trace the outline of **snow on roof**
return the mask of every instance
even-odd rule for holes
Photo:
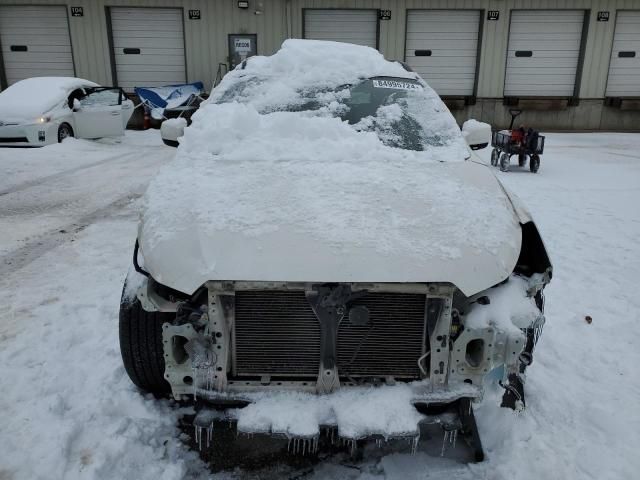
[[[4,120],[11,119],[27,119],[32,120],[52,109],[57,103],[62,101],[69,92],[76,88],[94,86],[99,86],[90,81],[79,78],[69,77],[34,77],[17,82],[0,93],[0,119]]]
[[[387,61],[378,51],[370,47],[327,41],[289,39],[283,43],[281,49],[271,56],[256,56],[248,58],[245,65],[239,65],[226,75],[218,87],[212,92],[211,101],[218,101],[224,94],[228,88],[244,77],[268,78],[270,81],[249,92],[252,104],[258,108],[266,104],[275,105],[291,101],[291,97],[297,97],[300,91],[317,87],[329,89],[342,85],[351,84],[360,80],[377,76],[386,76],[419,79],[417,74],[407,71],[400,63]]]

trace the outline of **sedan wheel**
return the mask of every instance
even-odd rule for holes
[[[58,132],[58,143],[62,142],[64,139],[75,136],[74,135],[73,130],[69,124],[65,123],[64,123],[59,127]]]

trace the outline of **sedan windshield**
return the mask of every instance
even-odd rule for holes
[[[424,88],[418,80],[395,77],[375,77],[350,85],[343,85],[336,88],[311,88],[297,91],[283,102],[253,102],[261,99],[259,93],[262,85],[272,83],[267,80],[252,76],[240,80],[228,88],[216,99],[215,103],[237,102],[242,103],[258,103],[260,113],[269,113],[278,111],[299,112],[307,112],[311,115],[330,116],[338,117],[347,122],[359,131],[374,132],[385,145],[406,150],[423,151],[432,146],[443,146],[451,139],[447,137],[448,129],[442,129],[441,110],[445,108],[433,92]]]

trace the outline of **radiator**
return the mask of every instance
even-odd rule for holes
[[[233,374],[240,377],[268,375],[272,376],[314,378],[318,375],[320,351],[320,325],[302,291],[261,290],[257,291],[238,291],[235,296],[234,349]],[[419,378],[418,359],[424,352],[425,296],[420,294],[392,293],[375,293],[367,294],[349,306],[365,306],[369,312],[369,321],[364,325],[352,325],[347,314],[338,328],[337,349],[337,360],[340,377],[383,377],[390,376],[407,379]]]

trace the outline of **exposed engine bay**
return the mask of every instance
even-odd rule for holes
[[[497,372],[504,390],[503,405],[517,410],[524,408],[524,373],[544,324],[542,289],[549,280],[549,273],[527,276],[514,274],[499,285],[468,298],[450,284],[424,284],[344,283],[330,284],[259,282],[208,282],[189,299],[176,298],[169,289],[146,277],[137,288],[136,295],[144,310],[163,312],[162,342],[166,379],[176,400],[192,398],[206,406],[194,420],[200,441],[204,427],[207,439],[215,419],[223,418],[237,422],[239,432],[264,433],[296,439],[291,448],[313,451],[321,431],[332,428],[343,442],[368,437],[419,439],[420,423],[439,423],[448,436],[460,432],[471,442],[477,460],[482,460],[482,450],[470,403],[482,397],[482,381],[491,372]],[[369,416],[357,411],[368,404]],[[208,408],[224,409],[224,415]]]

